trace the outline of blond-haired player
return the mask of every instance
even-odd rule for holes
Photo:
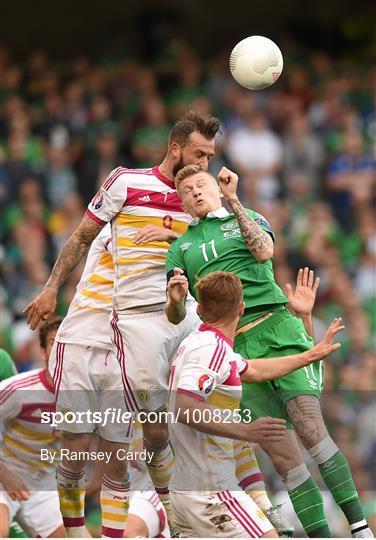
[[[233,351],[233,341],[238,322],[244,312],[243,291],[240,279],[232,273],[219,271],[207,275],[197,283],[198,311],[203,322],[199,329],[182,341],[171,368],[169,409],[176,415],[177,421],[170,424],[170,435],[175,457],[175,463],[170,484],[170,496],[176,524],[183,536],[216,537],[276,537],[277,533],[265,516],[250,497],[238,487],[235,461],[233,457],[233,439],[260,442],[266,441],[283,443],[286,429],[285,420],[267,417],[245,424],[240,421],[239,408],[242,391],[241,381],[263,381],[283,376],[300,367],[306,366],[325,357],[341,346],[332,342],[335,334],[343,328],[341,320],[337,319],[331,324],[324,339],[312,349],[299,354],[279,358],[246,360]],[[168,287],[169,298],[178,300],[188,292],[188,282],[185,276],[178,274],[170,279]]]

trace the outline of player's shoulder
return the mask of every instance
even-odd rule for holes
[[[183,346],[185,354],[197,353],[195,352],[199,351],[205,351],[205,353],[212,350],[215,351],[221,343],[221,339],[215,332],[206,330],[205,330],[202,325],[198,329],[194,331],[182,341],[181,346]]]
[[[0,382],[0,391],[10,387],[18,390],[26,387],[33,386],[40,382],[40,375],[43,369],[39,368],[41,369],[36,369],[25,372],[19,373],[7,379]]]
[[[271,230],[271,227],[269,222],[265,216],[254,210],[247,208],[247,212],[254,221],[261,226],[263,226]]]

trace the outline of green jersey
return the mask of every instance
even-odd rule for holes
[[[17,374],[17,371],[14,363],[11,357],[10,356],[4,349],[0,348],[0,381],[2,381],[12,376]]]
[[[174,267],[183,269],[188,279],[191,294],[197,299],[196,292],[194,286],[198,279],[214,271],[225,271],[235,273],[242,281],[246,311],[239,324],[241,326],[285,305],[288,301],[275,281],[272,260],[261,263],[251,254],[244,240],[235,216],[222,208],[214,212],[210,212],[205,219],[194,219],[184,234],[172,244],[168,252],[166,263],[166,270],[169,278]],[[262,229],[270,234],[274,241],[274,236],[269,224],[263,216],[252,210],[247,210],[249,214]]]

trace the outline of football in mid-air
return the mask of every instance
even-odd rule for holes
[[[272,85],[280,76],[283,69],[283,56],[278,46],[271,40],[265,37],[255,35],[246,38],[239,42],[234,48],[231,53],[229,62],[231,73],[234,78],[239,84],[248,89],[255,90],[260,90]]]

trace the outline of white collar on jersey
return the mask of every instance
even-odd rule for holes
[[[223,207],[221,207],[209,213],[208,213],[206,217],[214,217],[221,218],[226,217],[231,214]],[[200,222],[200,218],[193,218],[191,222],[189,224],[190,228],[195,226]]]
[[[227,217],[229,214],[225,207],[222,206],[216,210],[213,211],[208,213],[207,216],[208,217],[215,217],[220,218]]]

